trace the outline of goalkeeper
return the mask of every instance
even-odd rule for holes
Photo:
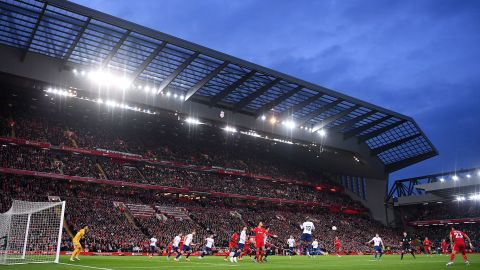
[[[80,241],[88,230],[88,226],[86,226],[82,229],[80,229],[72,240],[74,250],[70,258],[70,261],[74,261],[74,259],[79,260],[79,256],[82,250],[82,245],[81,247]]]

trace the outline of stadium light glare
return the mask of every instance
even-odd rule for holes
[[[296,123],[294,121],[290,120],[285,120],[287,121],[283,121],[282,124],[288,128],[290,129],[294,129],[296,125]]]
[[[273,124],[275,124],[277,122],[277,118],[276,120],[275,116],[272,116],[270,119],[270,123]]]
[[[442,176],[439,180],[440,182],[444,182],[445,180],[444,176],[443,178]]]
[[[78,73],[77,69],[74,69],[72,70],[75,75]]]
[[[187,117],[185,120],[185,122],[189,124],[196,125],[202,124],[199,120],[191,117]]]
[[[480,194],[474,194],[470,196],[469,199],[472,200],[480,200]]]
[[[117,105],[118,104],[114,101],[112,100],[108,100],[104,103],[109,107],[116,107]]]
[[[480,169],[477,173],[477,177],[478,175],[480,178]]]
[[[45,91],[45,92],[61,96],[70,97],[75,97],[77,96],[77,92],[76,91],[61,89],[53,89],[50,87],[43,91]]]
[[[180,100],[183,101],[185,100],[185,96],[183,95],[184,94],[180,95]]]
[[[318,133],[321,137],[325,137],[327,133],[326,132],[324,129],[320,129],[318,132]]]
[[[176,98],[179,96],[175,93],[174,93],[173,98],[177,99]]]
[[[81,72],[81,76],[85,76],[86,74],[86,73],[83,69]]]
[[[109,72],[101,70],[97,70],[95,71],[90,71],[88,74],[88,79],[94,83],[100,86],[103,86],[119,88],[125,90],[131,87],[131,81],[127,78],[123,76],[118,76]]]
[[[168,97],[170,97],[171,93],[169,92],[167,92],[166,95]]]
[[[457,196],[456,201],[464,201],[467,199],[463,196]]]
[[[264,115],[262,115],[261,118],[262,121],[265,121],[266,120],[266,116]]]
[[[472,175],[468,174],[467,173],[466,178],[471,178],[471,176]]]
[[[459,180],[459,177],[457,175],[453,175],[452,178],[452,180],[457,181]]]
[[[235,133],[237,132],[237,129],[235,127],[227,126],[224,128],[223,129],[228,132]]]

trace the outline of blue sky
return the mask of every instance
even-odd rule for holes
[[[168,0],[117,0],[113,1],[95,0],[74,0],[78,3],[113,15],[286,73],[413,117],[439,150],[439,156],[393,174],[391,178],[395,179],[480,165],[480,1],[408,0],[399,1],[333,0]]]

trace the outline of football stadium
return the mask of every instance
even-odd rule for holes
[[[439,169],[432,174],[392,180],[391,174],[438,156],[439,151],[415,119],[407,115],[307,81],[69,1],[57,0],[0,0],[0,269],[91,269],[114,270],[160,269],[440,269],[447,266],[453,269],[480,269],[480,192],[480,168],[449,170]]]

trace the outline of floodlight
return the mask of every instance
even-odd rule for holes
[[[225,131],[235,133],[237,132],[237,129],[235,127],[227,126],[224,128]]]
[[[202,123],[197,119],[190,117],[189,117],[185,119],[185,122],[189,124],[192,124],[197,125]]]
[[[480,200],[480,194],[474,194],[470,196],[469,199],[472,200]]]
[[[288,128],[291,129],[295,128],[296,125],[294,121],[290,120],[286,120],[288,121],[283,121],[282,124]]]
[[[277,120],[276,119],[273,115],[270,119],[270,123],[273,124],[275,124]]]

